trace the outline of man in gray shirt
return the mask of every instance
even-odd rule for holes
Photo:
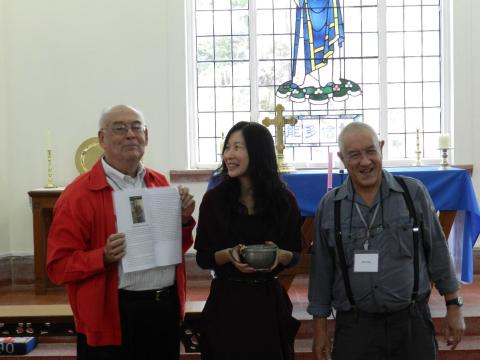
[[[316,231],[310,276],[308,312],[314,316],[314,336],[313,351],[316,360],[330,359],[339,360],[372,359],[417,359],[428,360],[437,358],[437,346],[428,301],[432,281],[446,301],[447,309],[445,335],[453,350],[461,340],[465,325],[461,309],[462,300],[458,295],[459,283],[455,275],[444,236],[428,191],[419,181],[411,178],[393,176],[382,168],[382,150],[384,142],[380,141],[372,128],[364,123],[351,123],[344,128],[339,137],[340,150],[338,155],[348,170],[349,178],[339,187],[326,194],[320,202],[315,219]],[[332,354],[330,341],[327,331],[327,318],[334,307],[336,311],[336,328]]]

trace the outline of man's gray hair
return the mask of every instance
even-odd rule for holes
[[[343,155],[345,148],[345,139],[347,135],[351,133],[364,131],[369,132],[372,136],[375,145],[379,147],[380,146],[379,141],[377,134],[371,126],[367,124],[360,122],[352,122],[343,128],[339,135],[338,140],[339,150]]]
[[[101,130],[106,127],[105,126],[107,121],[108,121],[110,114],[117,112],[128,110],[135,112],[139,116],[139,120],[144,124],[144,117],[141,111],[140,111],[132,106],[128,105],[115,105],[113,106],[107,107],[103,109],[99,120],[99,130]]]

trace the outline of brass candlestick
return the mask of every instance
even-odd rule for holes
[[[421,155],[422,151],[420,149],[420,137],[419,135],[420,131],[417,127],[416,132],[416,149],[415,153],[416,155],[416,159],[415,166],[420,166],[422,165],[421,160]]]
[[[47,149],[47,159],[48,163],[47,178],[47,183],[45,186],[45,188],[54,188],[58,187],[53,183],[53,175],[52,156],[52,151],[51,149]]]
[[[220,159],[220,161],[222,161],[223,153],[224,141],[225,139],[224,132],[221,132],[221,136],[220,139],[217,144],[217,155]]]
[[[442,160],[440,165],[440,169],[442,170],[446,170],[450,168],[450,165],[448,161],[448,150],[451,148],[441,148],[441,156]]]

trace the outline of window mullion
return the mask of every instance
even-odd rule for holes
[[[189,107],[187,113],[189,115],[188,122],[188,130],[194,135],[189,137],[189,141],[188,162],[190,167],[195,167],[199,164],[198,131],[197,104],[197,80],[196,61],[197,57],[196,50],[196,34],[194,30],[196,25],[195,7],[194,0],[186,1],[187,47],[187,58],[192,60],[187,62],[187,78],[192,86],[187,86],[188,95],[188,99],[187,103]]]
[[[257,60],[257,43],[256,16],[256,0],[249,0],[249,45],[250,59],[249,63],[250,87],[250,120],[257,121],[259,117],[258,100],[258,91]]]
[[[379,94],[380,110],[379,114],[380,118],[380,139],[388,140],[388,100],[387,96],[388,92],[387,79],[387,49],[386,38],[387,40],[386,31],[386,0],[379,0],[378,5],[378,25],[379,47]],[[383,157],[388,160],[388,146],[383,147]]]
[[[440,24],[440,58],[441,66],[440,70],[441,92],[441,122],[442,126],[441,128],[443,132],[451,133],[451,139],[454,139],[453,132],[452,113],[451,111],[453,102],[451,88],[452,80],[451,75],[453,72],[452,66],[451,49],[451,35],[452,33],[450,17],[451,9],[452,4],[450,0],[441,0],[439,8]]]

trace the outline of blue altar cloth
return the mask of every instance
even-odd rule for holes
[[[480,212],[470,175],[465,169],[453,168],[441,170],[437,167],[404,167],[402,168],[386,168],[391,174],[409,176],[418,179],[424,183],[428,190],[437,210],[449,211],[458,211],[449,240],[449,247],[457,267],[457,271],[461,273],[461,281],[468,283],[473,282],[473,247],[480,233]],[[303,170],[282,175],[289,188],[295,195],[303,216],[314,216],[318,203],[327,190],[327,170]],[[347,172],[341,174],[337,168],[333,173],[333,187],[339,186],[348,176]]]

